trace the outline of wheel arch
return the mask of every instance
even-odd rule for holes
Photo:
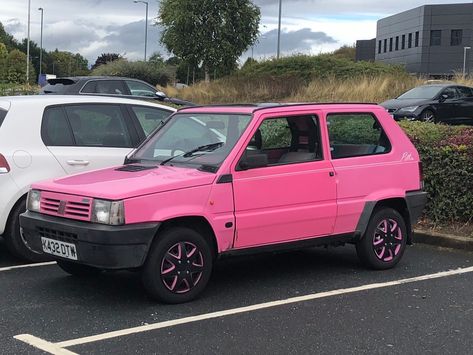
[[[210,223],[205,217],[201,216],[182,216],[169,219],[162,222],[154,238],[153,242],[158,238],[160,234],[166,230],[177,226],[195,229],[197,231],[203,236],[210,246],[212,251],[212,255],[215,259],[218,254],[218,247],[216,235]]]
[[[407,233],[408,237],[407,240],[407,244],[412,245],[412,227],[411,222],[410,215],[407,203],[405,198],[401,197],[396,197],[394,198],[390,198],[377,201],[370,201],[366,202],[362,212],[358,223],[356,229],[356,237],[359,239],[363,238],[364,235],[372,215],[377,211],[383,208],[391,208],[395,210],[400,213],[403,218],[406,225]]]

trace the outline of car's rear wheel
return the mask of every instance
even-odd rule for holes
[[[436,118],[434,112],[431,110],[427,109],[422,112],[420,116],[420,120],[424,122],[434,123],[436,122]]]
[[[35,262],[46,261],[51,259],[43,254],[38,254],[30,250],[27,246],[21,234],[19,219],[20,214],[24,213],[26,210],[26,199],[22,199],[15,205],[10,214],[7,224],[4,236],[6,246],[9,251],[15,256],[24,260]]]
[[[198,297],[205,288],[210,278],[213,262],[211,249],[208,243],[201,234],[192,229],[183,227],[174,227],[164,231],[164,232],[156,237],[156,241],[153,243],[143,270],[142,278],[144,287],[153,298],[159,301],[172,304],[182,303],[190,301]]]
[[[75,263],[63,260],[58,260],[57,263],[60,268],[67,273],[74,276],[83,277],[92,276],[100,274],[102,270],[97,268],[85,265]]]
[[[406,247],[407,237],[407,231],[404,219],[397,210],[389,208],[383,208],[376,211],[371,218],[365,233],[356,246],[357,253],[362,263],[371,268],[380,270],[392,268],[399,262],[403,255]]]

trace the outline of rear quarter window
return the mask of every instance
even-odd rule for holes
[[[1,127],[4,120],[6,116],[7,112],[7,111],[0,109],[0,127]]]

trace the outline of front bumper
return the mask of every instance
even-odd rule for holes
[[[395,113],[391,113],[391,114],[396,121],[407,120],[418,120],[420,115],[415,112],[410,113],[408,112],[404,112],[400,113],[394,112]]]
[[[23,233],[23,237],[28,247],[36,253],[43,253],[41,237],[72,243],[76,246],[78,258],[77,263],[83,264],[103,269],[127,269],[141,267],[144,263],[150,246],[159,227],[160,223],[152,223],[117,226],[111,226],[71,220],[28,211],[20,216],[20,223]],[[51,255],[52,258],[63,260],[74,261]]]

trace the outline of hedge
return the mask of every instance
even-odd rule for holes
[[[473,216],[473,128],[462,126],[450,126],[419,122],[400,122],[402,127],[416,147],[423,163],[425,189],[429,195],[428,202],[425,212],[425,217],[436,223],[469,223]]]

